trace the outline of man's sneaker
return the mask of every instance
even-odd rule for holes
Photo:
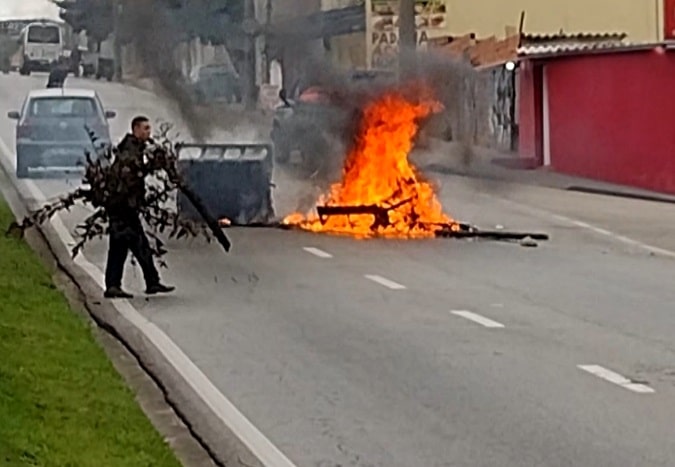
[[[110,287],[105,291],[104,296],[105,298],[114,299],[130,299],[134,296],[126,292],[119,287]]]
[[[159,294],[164,293],[169,293],[174,291],[175,287],[171,286],[167,286],[160,283],[154,285],[148,286],[146,290],[146,294],[151,295]]]

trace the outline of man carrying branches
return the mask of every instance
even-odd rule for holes
[[[154,260],[158,259],[160,266],[167,266],[162,259],[167,252],[163,238],[180,240],[201,237],[210,243],[214,238],[227,253],[232,245],[219,224],[196,193],[185,183],[178,168],[176,147],[167,136],[172,126],[165,124],[161,126],[157,142],[150,138],[151,126],[147,117],[136,117],[132,123],[132,130],[116,148],[107,147],[93,154],[88,152],[83,186],[33,211],[21,221],[12,223],[5,235],[23,236],[26,230],[43,225],[61,211],[66,211],[78,204],[91,205],[94,211],[75,228],[77,242],[71,250],[74,259],[89,242],[107,235],[110,239],[105,277],[107,298],[133,298],[121,288],[125,262],[130,251],[141,266],[146,284],[146,294],[171,293],[175,288],[162,284]],[[167,206],[176,190],[188,198],[201,217],[199,222],[184,219]],[[146,186],[144,179],[151,175],[156,182]],[[89,131],[93,144],[98,141],[95,134]]]
[[[153,260],[153,254],[142,224],[140,211],[146,197],[145,177],[147,173],[144,159],[146,147],[151,141],[151,126],[148,118],[140,116],[133,119],[131,126],[132,132],[126,135],[117,148],[117,155],[110,169],[111,176],[108,183],[108,199],[104,201],[109,221],[109,245],[105,279],[106,290],[104,296],[108,298],[134,298],[122,289],[122,282],[124,267],[129,251],[133,254],[141,267],[146,285],[146,294],[170,293],[176,288],[162,284]]]

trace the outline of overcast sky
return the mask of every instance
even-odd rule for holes
[[[51,19],[58,19],[58,9],[53,3],[48,0],[0,0],[0,19],[44,18]]]

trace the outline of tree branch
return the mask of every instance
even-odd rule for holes
[[[215,238],[227,252],[231,246],[230,241],[196,194],[185,183],[178,169],[176,147],[169,137],[171,125],[162,124],[153,144],[146,149],[143,161],[137,165],[141,177],[150,179],[146,186],[146,193],[137,209],[146,226],[145,231],[149,238],[152,252],[162,266],[167,266],[163,259],[167,252],[163,238],[178,239],[202,237],[209,243]],[[113,147],[108,147],[93,156],[88,153],[83,181],[85,187],[79,188],[32,212],[21,221],[13,223],[6,234],[22,236],[26,230],[46,223],[57,213],[70,210],[76,204],[93,206],[94,211],[75,228],[76,243],[72,250],[73,257],[77,256],[90,241],[101,238],[109,233],[109,216],[106,208],[132,195],[130,188],[139,174],[133,174],[113,163],[120,154]],[[181,218],[176,211],[170,209],[166,206],[173,198],[177,190],[182,191],[194,204],[205,222],[197,223]],[[97,137],[90,131],[90,138],[96,147]]]

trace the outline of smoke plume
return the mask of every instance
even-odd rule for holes
[[[184,79],[174,60],[174,51],[179,42],[179,36],[173,28],[167,11],[162,8],[156,8],[154,2],[139,1],[127,2],[129,6],[124,15],[125,29],[128,35],[127,42],[131,43],[135,48],[142,65],[144,72],[158,83],[167,97],[177,105],[182,118],[191,134],[198,141],[203,141],[208,138],[211,128],[207,117],[197,111],[190,95],[183,83]]]
[[[470,94],[477,79],[477,73],[467,62],[431,53],[418,52],[415,57],[416,69],[402,81],[397,77],[397,70],[370,73],[339,70],[326,58],[311,55],[300,61],[301,77],[296,84],[301,89],[316,85],[330,96],[330,105],[318,106],[312,115],[313,126],[325,125],[320,129],[331,138],[332,143],[323,149],[320,157],[328,159],[317,175],[321,182],[334,181],[340,174],[343,158],[351,144],[356,133],[360,113],[364,104],[372,101],[382,94],[399,88],[412,81],[421,82],[432,89],[437,99],[443,104],[444,110],[423,123],[423,135],[453,143],[452,153],[445,158],[461,168],[466,168],[471,165],[473,158],[470,122],[473,103]],[[328,118],[330,113],[341,112],[344,117],[340,119]],[[417,140],[417,148],[425,147],[425,137]],[[443,161],[438,158],[422,165],[436,165]]]

